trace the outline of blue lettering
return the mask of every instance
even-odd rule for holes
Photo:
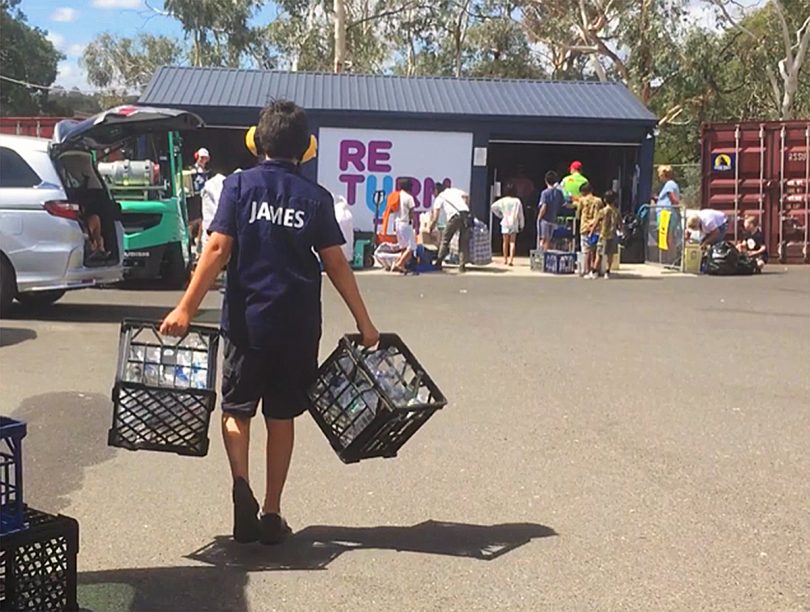
[[[378,183],[377,176],[373,175],[369,175],[366,179],[366,189],[365,187],[366,204],[367,208],[372,211],[376,211],[376,206],[374,202],[374,194],[379,188],[377,187]],[[386,196],[394,190],[394,180],[392,175],[384,175],[382,178],[382,186],[381,190],[385,192]],[[380,214],[384,213],[385,205],[385,201],[380,207]]]

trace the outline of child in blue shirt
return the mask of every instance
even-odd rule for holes
[[[345,242],[335,216],[332,196],[326,189],[300,175],[299,166],[310,141],[306,113],[292,102],[278,100],[262,110],[255,135],[265,158],[256,167],[225,178],[217,212],[208,229],[210,235],[192,280],[177,307],[163,321],[160,333],[182,336],[221,269],[227,262],[228,278],[222,310],[221,331],[224,338],[224,358],[222,384],[223,436],[233,478],[234,539],[239,542],[279,543],[292,532],[281,514],[280,504],[294,443],[294,419],[308,409],[307,389],[317,375],[318,346],[321,334],[321,273],[316,251],[327,275],[353,314],[364,345],[374,346],[380,337],[370,318],[340,245]],[[249,484],[248,459],[250,424],[260,401],[268,433],[266,493],[261,515]]]

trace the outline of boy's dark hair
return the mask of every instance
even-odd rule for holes
[[[439,180],[434,181],[433,192],[433,196],[437,196],[442,193],[445,189],[446,188],[443,182]]]
[[[404,191],[411,194],[413,187],[413,183],[412,179],[408,178],[399,178],[397,181],[397,189]]]
[[[554,171],[547,171],[544,178],[547,185],[553,185],[557,183],[559,179],[558,174]]]
[[[609,190],[604,193],[603,198],[602,198],[605,203],[609,205],[614,205],[617,199],[617,195],[613,190]]]
[[[585,195],[589,195],[592,194],[592,188],[589,182],[585,181],[580,187],[580,193]]]
[[[264,153],[268,157],[277,159],[300,160],[308,148],[310,141],[308,122],[304,110],[291,101],[285,100],[276,100],[261,110],[255,134],[257,149]]]
[[[517,189],[513,183],[510,182],[505,185],[504,192],[504,194],[509,197],[516,197],[517,193]]]

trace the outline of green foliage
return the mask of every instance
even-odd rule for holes
[[[111,90],[137,90],[146,85],[156,70],[162,65],[177,64],[183,53],[182,47],[178,41],[162,35],[142,34],[135,38],[119,38],[107,33],[102,33],[87,46],[80,61],[87,73],[88,82],[103,89]]]
[[[40,85],[46,88],[54,82],[57,74],[57,65],[64,57],[46,37],[46,32],[38,28],[29,25],[25,16],[18,8],[19,0],[1,0],[0,8],[0,75],[32,84]],[[46,112],[48,105],[48,90],[4,81],[0,85],[0,115],[30,115]]]
[[[257,32],[251,27],[250,22],[254,14],[263,4],[265,0],[165,0],[164,5],[165,10],[182,24],[184,31],[191,42],[190,59],[193,66],[214,66],[241,67],[246,56],[251,56],[256,49],[255,39]]]

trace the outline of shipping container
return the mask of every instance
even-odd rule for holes
[[[0,117],[0,133],[39,137],[51,139],[55,126],[59,122],[65,117],[36,116],[30,117]]]
[[[810,263],[810,119],[785,122],[752,122],[703,125],[702,131],[702,207],[725,211],[729,218],[729,237],[736,240],[742,236],[744,218],[750,215],[759,219],[768,244],[769,254],[783,263]]]

